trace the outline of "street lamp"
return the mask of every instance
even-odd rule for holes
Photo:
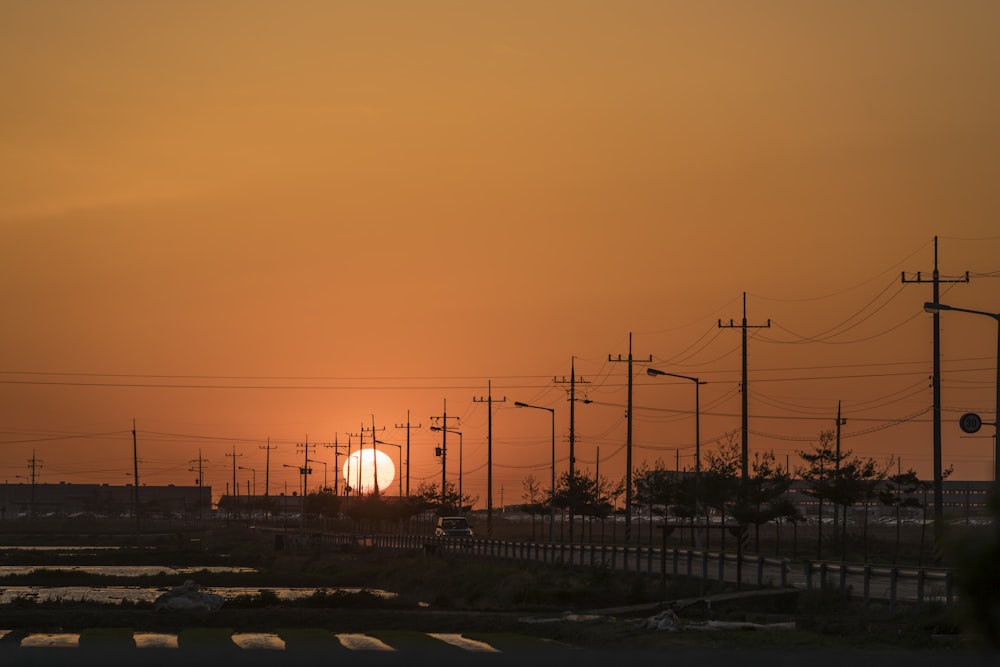
[[[463,489],[462,485],[463,471],[462,455],[463,449],[463,435],[461,431],[438,426],[431,426],[430,430],[450,433],[458,435],[460,440],[459,465],[458,501],[459,505],[458,509],[461,510],[461,506],[463,499]],[[442,490],[442,494],[444,497],[444,490]]]
[[[554,514],[555,480],[555,443],[554,408],[534,405],[518,401],[514,401],[514,406],[520,408],[530,408],[548,411],[551,417],[551,453],[552,457],[551,474],[550,501],[550,510],[549,541],[554,542]]]
[[[338,483],[341,472],[339,464],[340,449],[345,446],[336,443],[336,440],[334,444],[324,444],[324,448],[331,448],[334,450],[335,458],[335,474],[333,492],[335,496],[339,494],[339,487]],[[347,480],[348,486],[349,484],[349,480]]]
[[[248,519],[253,513],[253,499],[256,494],[256,485],[255,468],[251,467],[238,466],[238,470],[248,470],[252,472],[252,477],[253,493],[248,495]]]
[[[299,474],[303,476],[303,480],[308,473],[311,472],[311,469],[303,466],[299,466],[290,464],[283,464],[283,468],[284,467],[292,468],[298,470]],[[303,498],[305,494],[303,490]]]
[[[307,459],[307,462],[312,462],[321,463],[324,467],[324,479],[323,488],[324,490],[328,489],[327,482],[327,463],[324,461],[313,459]]]
[[[671,373],[649,367],[646,374],[653,377],[658,376],[666,376],[693,381],[695,388],[695,509],[696,515],[701,508],[700,495],[700,478],[701,474],[700,451],[700,395],[699,386],[706,383],[698,378],[679,374]]]
[[[997,322],[998,327],[997,350],[997,369],[994,422],[983,422],[994,426],[996,432],[994,446],[994,493],[1000,494],[1000,437],[996,437],[1000,431],[1000,313],[995,313],[949,306],[944,304],[932,302],[927,302],[923,305],[925,311],[933,314],[942,311],[954,311],[986,316]],[[1000,531],[1000,517],[996,517],[997,527]]]
[[[255,468],[251,467],[238,466],[238,470],[246,470],[251,471],[252,475],[252,479],[253,491],[252,495],[256,496]]]
[[[403,497],[402,480],[402,470],[403,466],[402,455],[402,445],[376,440],[377,444],[396,447],[399,451],[399,469],[396,474],[399,485],[399,496]]]

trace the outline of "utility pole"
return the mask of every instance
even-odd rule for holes
[[[739,502],[745,501],[749,474],[748,453],[748,395],[747,328],[770,328],[770,318],[765,325],[748,325],[746,314],[746,293],[743,292],[743,317],[740,325],[736,325],[731,318],[729,325],[724,325],[720,318],[718,322],[718,328],[740,328],[742,333],[742,375],[741,379],[742,419],[741,480],[739,492]],[[746,534],[745,524],[740,522],[737,527],[737,590],[741,590],[743,551],[743,539]]]
[[[396,424],[394,428],[406,428],[406,496],[409,497],[410,493],[410,432],[411,428],[422,428],[421,424],[412,425],[410,421],[410,413],[408,409],[407,414],[407,420],[405,424]]]
[[[372,434],[372,448],[373,484],[373,492],[376,496],[379,495],[380,491],[378,483],[377,456],[377,442],[376,430],[381,431],[385,431],[385,426],[378,430],[375,427],[374,415],[371,415],[372,419],[372,425],[370,430]],[[362,431],[364,431],[364,427],[362,424]]]
[[[355,495],[362,496],[361,485],[363,442],[364,427],[362,423],[361,433],[348,433],[349,440],[348,447],[348,455],[349,459],[348,466],[348,477],[351,474],[350,464],[352,460],[351,455],[351,449],[350,438],[355,436],[359,437],[359,444],[358,455],[356,458],[356,464],[357,470],[355,476],[356,483],[352,485],[350,479],[348,479],[348,486],[355,491]]]
[[[339,496],[339,489],[338,482],[340,474],[339,463],[339,452],[341,447],[338,443],[337,435],[335,432],[335,442],[332,444],[324,444],[324,448],[331,448],[334,450],[335,458],[335,474],[333,492],[334,496]]]
[[[305,508],[305,501],[307,493],[307,485],[308,475],[311,471],[309,467],[309,445],[307,434],[304,443],[296,443],[296,446],[304,448],[304,454],[303,465],[301,469],[302,477],[302,485],[301,502],[303,503],[302,508],[303,524],[304,526]]]
[[[203,460],[201,449],[199,449],[198,459],[188,461],[191,463],[195,463],[199,464],[196,470],[198,474],[197,481],[197,485],[199,489],[198,503],[199,507],[199,519],[203,521],[204,519],[204,503],[202,495],[203,481]],[[194,469],[190,469],[189,470],[194,471]]]
[[[278,448],[276,447],[271,447],[269,441],[269,437],[267,440],[267,445],[263,446],[260,446],[260,449],[266,450],[265,480],[265,491],[264,495],[266,498],[269,494],[269,465],[270,451]]]
[[[487,402],[488,407],[487,470],[487,531],[488,535],[492,536],[492,512],[493,508],[492,497],[492,405],[494,401],[491,392],[491,381],[488,381],[488,392],[486,398],[480,397],[479,398],[473,397],[473,402]],[[506,397],[495,401],[498,402],[506,402]]]
[[[746,293],[743,292],[743,315],[741,324],[735,324],[731,318],[729,325],[723,325],[721,318],[718,322],[718,328],[740,328],[742,332],[742,372],[741,387],[742,409],[742,420],[741,485],[745,486],[748,478],[748,392],[747,332],[748,328],[770,328],[770,318],[765,325],[748,325],[746,314]]]
[[[836,484],[840,484],[841,450],[841,426],[847,423],[846,418],[841,418],[841,400],[838,401],[836,424],[835,464],[834,479]],[[834,521],[833,525],[835,540],[838,535],[838,508],[836,502],[833,507],[834,511]],[[843,518],[846,532],[846,508],[844,508],[844,514]]]
[[[575,416],[574,409],[576,401],[575,394],[575,386],[577,382],[584,384],[588,382],[582,378],[577,379],[575,373],[575,355],[571,360],[571,374],[568,382],[565,377],[560,380],[554,378],[554,383],[559,384],[570,383],[570,394],[569,398],[570,406],[569,437],[569,467],[568,471],[569,477],[568,491],[569,499],[568,505],[569,515],[569,543],[574,544],[574,508],[576,500],[575,459]],[[589,398],[583,401],[589,403]]]
[[[448,431],[448,427],[446,407],[446,399],[443,399],[443,412],[441,416],[432,416],[429,418],[433,421],[441,420],[439,428],[442,435],[442,445],[438,450],[442,463],[441,502],[441,508],[443,512],[447,504],[446,481],[446,439]],[[461,498],[459,498],[459,505],[461,505]],[[452,419],[458,419],[458,417],[452,417]]]
[[[35,516],[36,500],[35,490],[36,484],[37,470],[42,467],[43,461],[36,458],[35,450],[32,451],[32,457],[28,461],[28,466],[31,472],[30,476],[31,490],[29,515],[33,520]]]
[[[233,445],[232,453],[227,453],[226,456],[228,457],[232,457],[233,461],[232,473],[233,475],[233,492],[236,497],[240,496],[239,495],[237,481],[237,458],[244,456],[241,454],[237,454],[235,450],[235,445]]]
[[[137,436],[135,419],[133,417],[133,426],[132,431],[133,441],[134,487],[133,491],[134,497],[134,507],[136,527],[136,534],[137,542],[140,531],[139,483],[137,445]]]
[[[933,397],[933,469],[935,560],[941,559],[937,553],[941,548],[943,536],[943,475],[941,415],[940,352],[940,312],[933,310],[933,374],[931,378]],[[934,264],[931,280],[926,279],[921,272],[917,272],[915,278],[907,278],[906,273],[902,273],[901,279],[903,284],[932,282],[932,303],[939,303],[939,283],[969,283],[969,272],[958,278],[941,278],[938,269],[938,237],[934,236]]]
[[[351,440],[352,434],[348,433],[347,458],[347,469],[345,477],[345,496],[349,496],[353,488],[351,477],[351,465],[352,461]]]
[[[632,435],[633,411],[632,407],[633,393],[633,367],[632,344],[632,333],[629,332],[629,350],[627,359],[622,359],[620,353],[617,359],[613,359],[609,353],[608,362],[618,362],[627,361],[628,371],[627,411],[626,470],[625,533],[625,543],[629,544],[631,533],[631,517],[633,493],[632,484]],[[650,355],[647,362],[652,363],[652,356]]]

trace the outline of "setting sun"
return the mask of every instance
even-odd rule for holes
[[[375,486],[376,479],[379,492],[383,492],[390,487],[395,478],[395,467],[391,458],[385,453],[379,450],[366,449],[359,452],[354,452],[350,454],[344,464],[342,472],[350,487],[352,494],[359,491],[363,494],[371,493]]]

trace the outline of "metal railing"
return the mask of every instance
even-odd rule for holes
[[[468,557],[485,558],[511,562],[527,562],[597,568],[652,577],[692,577],[722,585],[735,584],[766,588],[790,588],[813,591],[836,590],[844,594],[860,591],[864,604],[879,600],[893,607],[900,602],[918,603],[941,602],[950,607],[954,604],[953,572],[948,568],[904,567],[810,560],[795,561],[756,554],[743,554],[742,568],[738,568],[737,555],[731,552],[642,545],[604,544],[569,544],[561,542],[510,541],[480,538],[395,534],[324,534],[313,537],[328,545],[353,545],[382,549],[435,551]]]

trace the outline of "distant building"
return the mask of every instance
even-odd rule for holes
[[[101,517],[117,517],[134,515],[135,489],[132,485],[116,486],[105,484],[79,484],[63,483],[55,484],[5,483],[0,490],[0,519],[11,519],[20,517],[67,516],[82,514],[90,514]],[[211,510],[211,486],[151,486],[143,485],[138,488],[140,516],[171,518],[197,518],[208,515]]]

